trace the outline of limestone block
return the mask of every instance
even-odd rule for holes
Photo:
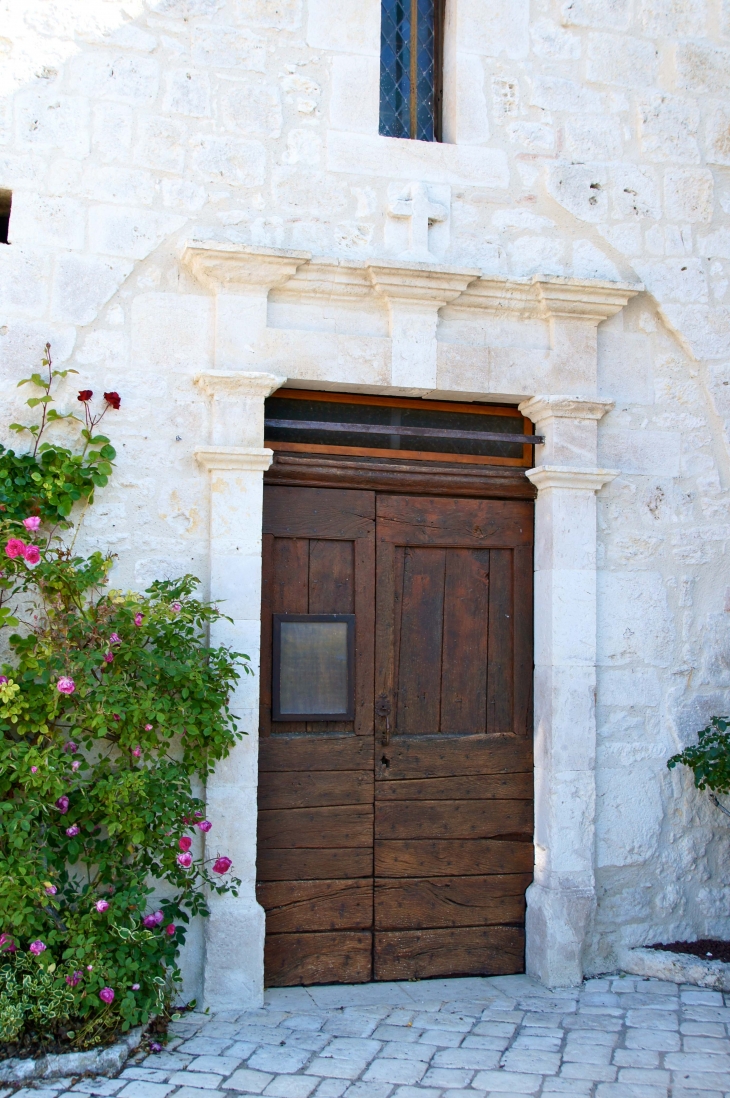
[[[595,671],[593,667],[577,667],[571,664],[566,666],[554,665],[536,665],[534,681],[535,699],[535,713],[539,715],[537,732],[539,737],[539,764],[550,767],[551,772],[593,771],[595,761]]]
[[[627,764],[617,757],[614,767],[607,765],[608,759],[604,756],[596,773],[596,867],[613,866],[625,866],[647,862],[656,856],[663,814],[660,783],[657,779],[664,766],[664,759],[642,763],[634,761],[631,766],[632,782],[626,782]],[[636,796],[635,788],[643,790],[641,796]]]
[[[134,152],[134,160],[136,164],[151,168],[180,174],[183,170],[185,159],[186,132],[184,123],[175,121],[164,117],[145,117],[140,120],[137,141]]]
[[[132,145],[132,134],[134,126],[134,111],[124,103],[102,103],[94,103],[91,118],[91,139],[94,152],[106,163],[115,160],[119,160],[126,164],[130,163],[130,156]]]
[[[234,84],[222,97],[222,115],[227,127],[251,136],[276,138],[280,137],[283,119],[280,93],[276,85],[247,82]]]
[[[519,277],[540,273],[561,275],[566,273],[566,246],[564,240],[542,236],[526,235],[518,238],[507,246],[507,253],[512,271]]]
[[[535,837],[536,846],[535,863],[535,879],[541,884],[549,884],[562,889],[593,889],[593,834],[595,815],[595,776],[593,770],[556,771],[544,767],[544,756],[539,747],[536,753],[535,784],[536,816]],[[575,739],[591,731],[583,728],[572,728]]]
[[[327,174],[310,171],[304,171],[286,167],[273,172],[274,195],[277,207],[284,212],[301,215],[307,213],[325,217],[344,214],[352,200],[348,190],[337,180],[331,179]]]
[[[215,69],[230,68],[260,72],[264,72],[266,67],[266,50],[264,38],[249,29],[215,25],[197,25],[192,28],[192,40],[191,55],[193,63],[203,69]]]
[[[246,187],[261,186],[265,180],[266,154],[265,146],[258,141],[237,139],[230,137],[201,136],[193,140],[193,165],[203,178],[210,182]]]
[[[619,399],[622,403],[643,404],[653,404],[651,341],[645,334],[617,333],[605,330],[607,325],[600,325],[598,331],[598,390],[601,397],[608,399]]]
[[[621,129],[614,120],[602,115],[575,115],[565,120],[565,148],[568,155],[576,159],[587,161],[612,160],[619,159],[622,153],[623,145]]]
[[[457,49],[472,52],[491,57],[505,56],[511,59],[520,59],[527,56],[529,49],[529,0],[494,0],[486,5],[479,0],[462,0],[457,9],[456,27],[457,31]]]
[[[656,173],[653,169],[628,162],[610,166],[610,195],[611,211],[614,217],[625,218],[644,218],[659,219],[663,215]]]
[[[315,48],[354,54],[369,54],[374,57],[380,57],[380,4],[375,0],[367,0],[355,6],[346,6],[335,0],[308,0],[307,44]]]
[[[561,570],[577,569],[581,571],[595,570],[596,562],[595,526],[596,516],[596,501],[593,491],[562,489],[545,491],[540,506],[540,518],[535,533],[535,569],[548,572],[553,568]]]
[[[592,33],[588,39],[586,74],[590,81],[633,87],[643,87],[655,84],[658,70],[658,51],[654,45],[644,40],[623,35],[614,35],[603,33]]]
[[[398,179],[419,179],[424,182],[461,184],[505,190],[509,182],[509,169],[505,153],[499,149],[405,140],[374,135],[351,134],[330,130],[327,137],[327,166],[330,171],[360,175],[362,165],[367,163],[369,174]]]
[[[530,36],[533,50],[537,56],[552,60],[578,60],[581,55],[581,42],[579,36],[563,29],[549,19],[545,18],[532,21],[530,28]]]
[[[60,148],[69,156],[82,158],[89,153],[89,102],[83,97],[49,93],[50,89],[34,89],[18,96],[15,102],[16,131],[18,144],[43,149]]]
[[[611,281],[621,281],[621,275],[618,269],[605,253],[596,247],[590,240],[577,240],[573,245],[573,259],[570,271],[573,277],[597,279]]]
[[[636,262],[635,267],[646,288],[660,303],[669,302],[706,302],[708,298],[707,282],[702,260],[685,258],[657,260],[648,262]]]
[[[96,206],[89,211],[89,227],[90,245],[96,251],[103,254],[141,259],[146,257],[165,237],[182,226],[185,219],[171,213],[164,213],[119,206]]]
[[[553,567],[535,570],[535,636],[534,647],[536,664],[568,664],[574,667],[592,667],[594,660],[596,629],[596,600],[595,571]],[[562,613],[554,612],[557,604]]]
[[[547,166],[547,190],[556,201],[576,217],[583,221],[594,222],[605,221],[608,211],[608,171],[601,165],[590,166],[565,162],[559,162]]]
[[[600,114],[607,109],[607,99],[598,92],[570,80],[558,77],[537,76],[533,81],[530,105],[546,110]]]
[[[651,161],[662,161],[692,163],[700,163],[700,154],[697,138],[700,120],[699,109],[694,101],[662,93],[651,96],[639,103],[639,134],[642,153]]]
[[[211,17],[223,6],[223,0],[157,0],[155,7],[156,13],[166,15],[186,21],[192,17]]]
[[[51,314],[54,318],[68,323],[89,324],[95,319],[100,309],[113,295],[132,271],[133,263],[128,260],[105,260],[97,257],[66,254],[57,259],[53,282]]]
[[[91,98],[115,100],[139,106],[153,104],[157,94],[159,81],[159,64],[154,58],[140,57],[100,50],[79,53],[70,60],[70,87]]]
[[[157,40],[155,36],[146,32],[134,24],[128,23],[118,27],[109,29],[105,27],[100,33],[98,27],[92,27],[80,31],[78,35],[86,41],[99,45],[130,49],[135,51],[148,53],[153,52],[157,45]]]
[[[302,0],[235,0],[234,8],[240,21],[255,26],[286,30],[294,30],[300,27],[302,22]]]
[[[662,311],[670,327],[675,330],[678,336],[691,355],[698,359],[722,358],[730,355],[730,310],[716,306],[712,307],[701,304],[677,304],[667,303],[662,306]]]
[[[51,269],[50,257],[42,250],[37,252],[31,248],[25,249],[19,245],[15,245],[11,248],[0,248],[0,300],[3,304],[3,312],[5,316],[24,316],[35,317],[44,315],[47,303]]]
[[[694,92],[723,96],[730,92],[730,49],[725,49],[709,43],[697,41],[678,43],[676,57],[678,86]]]
[[[698,237],[697,246],[699,253],[707,259],[719,258],[730,259],[730,229],[723,228],[711,233],[705,237]]]
[[[705,0],[641,0],[639,20],[644,33],[653,37],[670,39],[682,36],[703,37],[706,33],[707,5]]]
[[[96,201],[126,204],[132,203],[150,205],[157,196],[157,182],[148,171],[130,169],[117,165],[112,166],[102,165],[91,165],[83,171],[78,186],[79,192]]]
[[[13,382],[12,397],[21,397],[16,388],[18,378],[36,370],[46,342],[51,341],[55,365],[60,365],[67,361],[71,355],[76,341],[76,329],[70,325],[50,324],[46,321],[19,321],[4,324],[0,330],[0,371]]]
[[[180,69],[168,71],[165,75],[165,88],[162,107],[165,112],[176,113],[194,117],[203,117],[211,115],[210,82],[207,72]]]
[[[212,362],[213,318],[213,301],[212,297],[190,294],[148,293],[136,295],[132,305],[132,356],[138,367],[150,374],[158,372],[165,376],[171,371],[191,373]]]
[[[638,706],[658,707],[661,703],[662,697],[661,679],[657,670],[634,667],[626,669],[616,669],[601,666],[598,673],[597,685],[599,706],[633,707]],[[599,629],[603,625],[599,619]]]
[[[582,953],[587,929],[594,904],[592,892],[587,891],[550,889],[534,882],[527,891],[526,934],[526,972],[550,987],[567,987],[580,985],[583,979]]]
[[[205,188],[184,180],[170,179],[162,179],[162,193],[163,203],[166,207],[180,211],[193,212],[200,210],[206,204],[207,196]]]
[[[554,127],[535,122],[518,121],[509,123],[507,127],[507,132],[510,142],[520,145],[526,152],[535,153],[553,152],[555,143]]]
[[[561,7],[563,25],[572,25],[605,28],[618,31],[628,30],[630,24],[631,16],[631,5],[630,0],[568,0]]]
[[[32,186],[36,190],[46,177],[46,163],[40,155],[32,154],[18,155],[0,150],[0,176],[5,187],[15,188],[24,185]]]
[[[484,88],[484,64],[481,57],[475,54],[453,50],[444,63],[444,96],[443,119],[444,139],[449,142],[461,144],[483,144],[490,136],[487,104]]]
[[[629,257],[641,254],[644,248],[644,239],[640,226],[636,224],[619,224],[617,225],[598,225],[597,229],[600,234],[613,248]]]
[[[730,108],[720,105],[715,108],[708,118],[706,133],[707,161],[713,164],[730,165]]]
[[[70,197],[46,197],[29,191],[19,190],[13,194],[12,221],[12,238],[15,243],[32,246],[50,247],[54,246],[82,250],[85,243],[85,210],[82,203]]]
[[[658,667],[667,666],[671,659],[674,633],[673,618],[669,611],[664,580],[660,573],[651,571],[621,572],[598,571],[598,612],[601,628],[598,634],[598,665],[641,664]],[[616,607],[621,607],[621,613],[614,612]]]
[[[332,56],[329,117],[331,124],[335,129],[377,135],[379,118],[379,58],[373,55],[344,54]]]
[[[666,173],[664,182],[665,212],[667,217],[681,222],[708,222],[712,220],[714,205],[714,185],[712,173],[709,169],[677,169]]]

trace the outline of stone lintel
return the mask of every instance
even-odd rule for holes
[[[368,265],[368,274],[373,287],[378,295],[387,299],[391,305],[429,306],[435,310],[457,299],[480,274],[479,269],[449,267],[443,266],[432,267],[424,263],[382,263]]]
[[[192,241],[184,247],[182,262],[199,282],[217,293],[234,293],[257,287],[267,291],[288,281],[300,266],[311,258],[311,253],[285,249],[274,249],[217,242]]]
[[[194,454],[197,462],[204,468],[210,471],[230,471],[265,472],[270,466],[274,456],[273,451],[267,448],[226,446],[200,446],[195,448]]]
[[[591,469],[584,469],[561,466],[541,465],[526,471],[526,476],[535,484],[539,491],[549,488],[577,489],[596,492],[619,475],[619,470]]]

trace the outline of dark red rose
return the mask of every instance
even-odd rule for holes
[[[116,392],[104,392],[104,399],[110,406],[116,410],[120,409],[121,400],[120,395]]]
[[[89,389],[79,391],[77,399],[81,402],[88,402],[93,396],[93,391]]]

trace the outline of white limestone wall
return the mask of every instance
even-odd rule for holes
[[[379,0],[0,0],[0,189],[12,189],[11,247],[0,246],[0,381],[8,422],[21,416],[16,381],[37,365],[48,338],[58,363],[78,370],[85,386],[120,390],[123,411],[108,418],[120,455],[115,481],[85,519],[84,544],[116,551],[115,583],[143,586],[152,578],[185,570],[208,575],[209,526],[207,476],[193,460],[193,449],[207,437],[206,407],[192,377],[214,363],[214,300],[178,263],[182,242],[194,237],[299,249],[358,260],[401,256],[409,247],[408,223],[387,213],[419,181],[448,215],[429,230],[428,247],[437,261],[515,275],[542,273],[643,281],[648,290],[599,330],[599,393],[617,405],[599,424],[600,462],[622,473],[599,497],[600,570],[599,601],[598,909],[588,965],[594,972],[615,964],[615,947],[683,935],[729,933],[727,830],[718,813],[663,761],[715,712],[730,709],[730,295],[730,2],[716,0],[448,0],[446,144],[432,147],[377,136]],[[269,325],[285,328],[289,375],[335,385],[385,387],[391,384],[386,311],[355,301],[347,312],[319,304],[291,319],[284,296],[269,302]],[[440,392],[522,397],[536,394],[520,365],[547,341],[544,328],[526,320],[520,332],[494,324],[482,336],[484,355],[472,370],[440,369]],[[192,989],[203,946],[190,958]],[[499,370],[482,369],[492,347]],[[343,326],[363,341],[342,341]],[[444,321],[443,342],[456,337]]]

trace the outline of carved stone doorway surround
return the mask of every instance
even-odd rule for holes
[[[482,275],[478,270],[413,263],[362,263],[315,258],[307,253],[193,241],[184,249],[183,265],[216,296],[215,366],[195,379],[210,402],[210,440],[196,449],[196,457],[210,481],[210,598],[223,600],[233,623],[219,623],[214,640],[248,653],[258,668],[263,474],[274,455],[263,447],[263,400],[289,377],[308,388],[323,387],[321,379],[303,376],[291,351],[312,332],[289,331],[281,342],[267,322],[268,293],[285,285],[288,293],[312,294],[345,283],[349,295],[374,294],[388,307],[390,385],[374,379],[368,391],[434,395],[439,382],[438,312],[448,305],[519,319],[542,319],[549,333],[549,349],[532,362],[532,380],[516,379],[517,367],[501,381],[484,369],[484,391],[438,387],[438,397],[516,400],[546,441],[536,452],[537,466],[526,474],[537,487],[535,559],[535,876],[527,896],[527,971],[549,986],[575,985],[582,980],[584,951],[595,903],[596,493],[619,472],[597,468],[597,424],[614,402],[597,400],[597,324],[619,311],[642,286],[539,276],[518,280]],[[216,845],[235,852],[235,868],[243,883],[238,897],[213,897],[206,930],[205,1003],[215,1009],[259,1005],[263,994],[264,915],[255,898],[258,678],[245,677],[232,703],[247,735],[207,783],[208,815],[215,823]],[[338,377],[332,362],[326,387],[352,388],[350,377]],[[490,353],[482,344],[468,349],[472,355]]]

